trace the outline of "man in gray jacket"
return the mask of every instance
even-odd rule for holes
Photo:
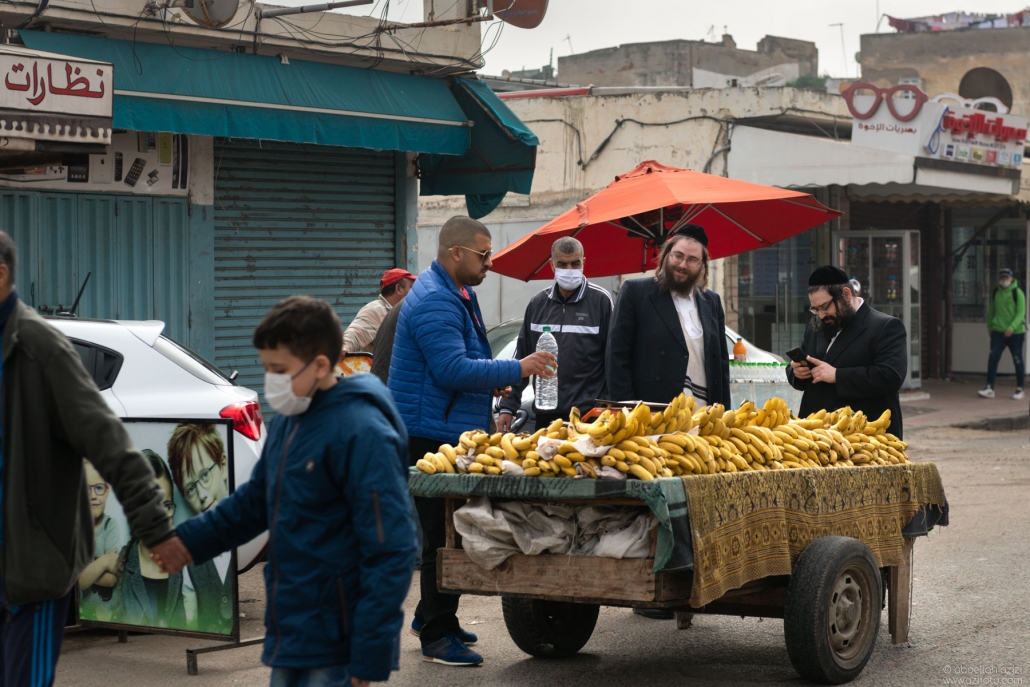
[[[191,561],[162,504],[161,490],[149,465],[134,445],[120,420],[109,410],[70,342],[19,299],[13,285],[18,251],[10,237],[0,230],[0,433],[0,679],[0,685],[52,686],[68,607],[81,570],[93,560],[94,534],[83,461],[85,457],[113,488],[128,518],[131,532],[165,562],[166,572],[175,573]]]

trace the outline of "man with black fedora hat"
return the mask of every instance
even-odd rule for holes
[[[805,333],[802,347],[807,355],[807,361],[791,363],[786,375],[793,387],[804,392],[799,413],[803,417],[823,409],[832,411],[844,406],[863,412],[871,419],[876,419],[888,408],[891,412],[890,431],[901,439],[903,432],[899,392],[907,373],[907,334],[901,320],[875,310],[852,292],[849,277],[842,269],[828,265],[817,268],[809,278],[808,294],[813,318]]]

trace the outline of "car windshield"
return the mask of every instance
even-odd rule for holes
[[[223,386],[236,384],[232,380],[213,364],[198,354],[182,346],[168,337],[161,335],[155,342],[153,348],[183,369],[199,379],[208,383]]]
[[[522,319],[516,319],[496,326],[487,332],[487,336],[493,358],[498,358],[500,353],[506,346],[517,338],[522,325]]]

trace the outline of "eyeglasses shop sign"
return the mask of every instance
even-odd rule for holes
[[[889,99],[890,93],[871,95],[852,94],[847,103],[854,117],[852,144],[912,155],[972,164],[1021,169],[1027,131],[1027,118],[965,107],[960,103],[943,103],[921,97]]]
[[[34,112],[96,117],[112,117],[113,66],[105,63],[47,58],[33,55],[0,53],[0,73],[4,81],[0,84],[0,108]]]

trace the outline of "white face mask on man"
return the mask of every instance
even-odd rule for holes
[[[1003,288],[1008,288],[1012,283],[1012,278],[1003,278],[999,280],[999,285]]]
[[[292,385],[293,380],[307,369],[315,361],[311,361],[293,376],[283,373],[266,372],[265,379],[265,398],[274,411],[282,415],[291,416],[302,414],[307,411],[312,401],[312,395],[318,384],[317,378],[308,395],[299,397],[294,393]]]
[[[569,291],[577,289],[582,285],[584,278],[584,272],[580,269],[555,269],[555,280],[559,287]]]

